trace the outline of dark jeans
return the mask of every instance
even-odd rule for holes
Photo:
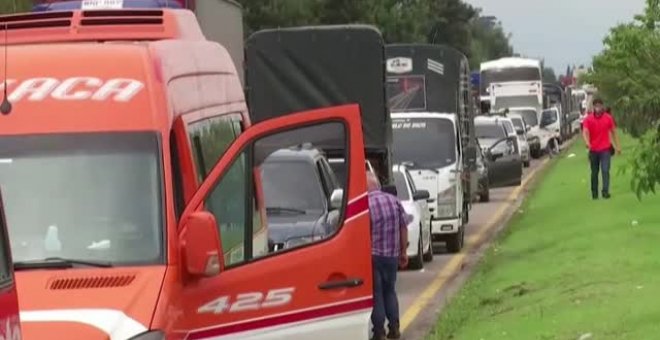
[[[385,317],[388,320],[390,329],[399,329],[399,306],[395,288],[398,268],[398,257],[385,257],[372,255],[373,273],[373,294],[374,304],[371,319],[373,326],[373,331],[375,336],[384,335]]]
[[[610,176],[611,154],[609,150],[596,152],[592,151],[589,154],[591,166],[591,185],[592,195],[597,196],[599,187],[599,171],[601,171],[603,180],[602,193],[607,194],[609,193]]]

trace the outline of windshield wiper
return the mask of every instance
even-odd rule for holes
[[[294,208],[278,207],[266,207],[267,213],[277,213],[275,214],[282,213],[283,213],[304,214],[306,214],[306,211],[304,210]]]
[[[51,257],[40,260],[22,261],[14,262],[14,269],[17,270],[42,269],[66,269],[78,266],[96,267],[103,268],[108,268],[113,266],[112,263],[105,261],[81,260],[77,259],[70,259],[58,257]]]

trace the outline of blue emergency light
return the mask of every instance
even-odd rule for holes
[[[165,8],[170,8],[179,9],[183,8],[179,1],[173,0],[125,0],[116,2],[121,4],[121,8],[126,9],[142,9]],[[83,1],[79,0],[73,1],[63,1],[39,4],[34,5],[31,12],[67,11],[83,9]]]

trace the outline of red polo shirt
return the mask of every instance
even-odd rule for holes
[[[593,112],[588,114],[584,121],[584,128],[586,128],[589,133],[590,147],[590,151],[599,152],[609,150],[612,146],[610,137],[610,133],[616,126],[614,120],[610,114],[605,112],[605,113],[598,117]]]

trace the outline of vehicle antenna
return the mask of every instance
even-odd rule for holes
[[[8,98],[7,80],[8,76],[8,31],[9,27],[8,26],[8,22],[5,22],[4,27],[4,67],[3,84],[4,82],[3,91],[3,99],[0,105],[0,111],[3,115],[7,115],[11,113],[12,109],[12,105]]]

